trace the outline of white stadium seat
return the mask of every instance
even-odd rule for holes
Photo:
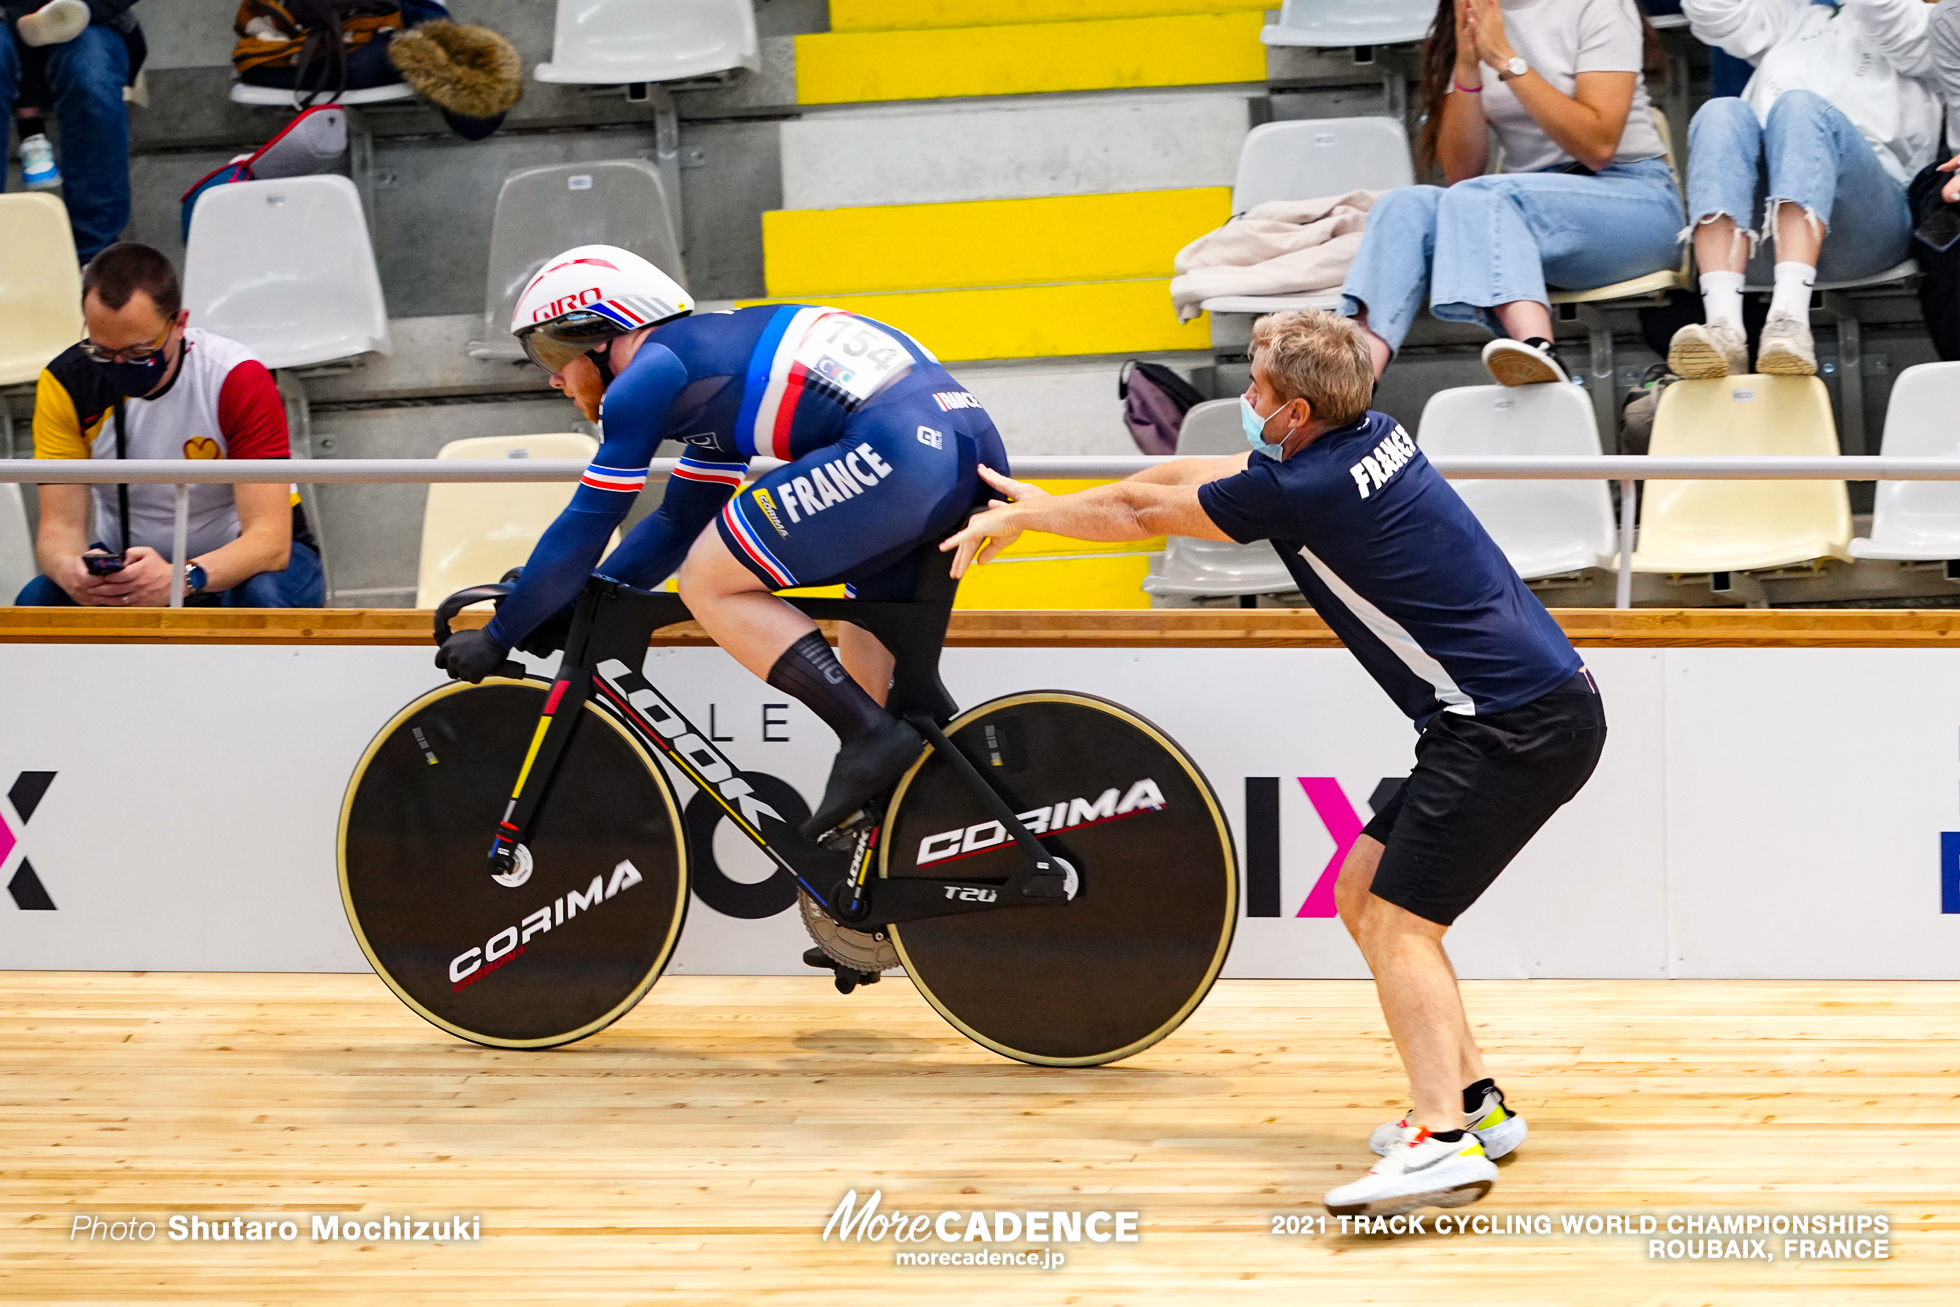
[[[751,0],[557,0],[552,60],[534,68],[536,80],[548,83],[612,85],[672,81],[708,76],[735,68],[759,66],[759,45]]]
[[[0,606],[11,606],[22,587],[38,575],[39,570],[24,505],[24,494],[20,483],[0,483]]]
[[[293,368],[391,350],[386,309],[368,230],[354,183],[337,174],[216,186],[201,197],[194,212],[185,257],[185,303],[194,324],[245,342],[268,368]]]
[[[524,565],[541,535],[570,501],[577,482],[515,482],[507,483],[437,483],[429,485],[421,543],[416,607],[432,608],[449,595],[468,586],[497,582],[509,569]],[[447,459],[521,458],[590,460],[599,448],[596,439],[578,432],[541,435],[485,437],[457,440],[444,446],[436,457]],[[617,545],[620,536],[615,531],[608,549]]]
[[[1450,482],[1525,580],[1615,566],[1615,522],[1607,484],[1601,481],[1523,480],[1454,480]],[[1488,386],[1455,388],[1436,393],[1425,406],[1417,435],[1422,448],[1430,456],[1519,454],[1595,456],[1602,452],[1592,410],[1583,390],[1572,385]]]
[[[229,99],[234,103],[248,106],[298,108],[304,106],[308,93],[289,89],[257,86],[235,81],[230,88]],[[415,92],[403,82],[377,87],[344,91],[337,94],[325,93],[314,96],[312,103],[357,106],[413,99]]]
[[[1806,564],[1825,557],[1848,558],[1852,519],[1844,481],[1800,480],[1647,481],[1642,495],[1639,540],[1631,565],[1636,572],[1688,575],[1759,570]],[[1828,394],[1818,377],[1743,376],[1676,382],[1663,391],[1655,415],[1650,452],[1655,457],[1710,455],[1837,456],[1839,451]]]
[[[1398,44],[1422,41],[1436,15],[1436,6],[1428,0],[1368,0],[1367,4],[1349,0],[1283,0],[1279,24],[1264,27],[1260,39],[1268,45],[1334,48]]]
[[[1172,536],[1167,538],[1163,556],[1143,583],[1146,593],[1169,597],[1215,597],[1290,592],[1298,586],[1269,543],[1242,544]],[[1243,452],[1247,447],[1239,415],[1239,401],[1235,398],[1203,402],[1189,410],[1178,438],[1179,455],[1216,456]]]
[[[1960,559],[1960,483],[1941,481],[1882,481],[1877,484],[1871,537],[1852,540],[1851,555],[1860,558],[1924,561]],[[1880,454],[1890,457],[1953,457],[1960,454],[1960,428],[1954,416],[1960,413],[1960,361],[1916,365],[1900,372],[1891,391]]]
[[[59,198],[40,192],[0,194],[0,278],[0,387],[32,382],[49,361],[80,339],[83,333],[79,266],[66,210]]]
[[[1241,214],[1269,200],[1298,200],[1340,195],[1356,189],[1385,190],[1414,184],[1413,160],[1406,132],[1399,120],[1383,116],[1300,120],[1263,124],[1249,132],[1241,149],[1232,202],[1234,214]],[[1336,310],[1342,300],[1338,289],[1307,294],[1263,296],[1222,296],[1203,301],[1200,308],[1214,316],[1214,341],[1229,344],[1250,328],[1245,322],[1222,328],[1216,317],[1255,317],[1267,313],[1308,309]]]
[[[678,208],[656,167],[638,158],[529,168],[509,174],[500,188],[493,222],[485,295],[485,319],[479,339],[470,343],[468,354],[479,359],[520,359],[523,352],[508,328],[517,297],[550,256],[581,244],[611,244],[641,255],[686,286],[680,255]]]
[[[1233,193],[1233,211],[1240,214],[1268,200],[1295,200],[1340,195],[1356,189],[1385,190],[1414,184],[1413,160],[1407,133],[1399,120],[1384,115],[1348,118],[1294,120],[1264,124],[1249,131],[1241,150]]]

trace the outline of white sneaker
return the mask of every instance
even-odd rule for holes
[[[1496,382],[1502,385],[1513,386],[1571,381],[1569,376],[1558,356],[1553,343],[1540,337],[1522,341],[1499,337],[1490,341],[1482,351],[1482,361]]]
[[[1402,1130],[1400,1140],[1359,1180],[1326,1193],[1323,1204],[1331,1215],[1390,1216],[1424,1207],[1458,1208],[1482,1199],[1493,1186],[1498,1173],[1475,1134],[1466,1131],[1456,1141],[1443,1141],[1424,1129],[1411,1126]]]
[[[1767,320],[1759,342],[1757,368],[1760,373],[1783,376],[1807,376],[1817,374],[1817,365],[1812,333],[1807,321],[1789,313],[1773,313]]]
[[[37,134],[26,138],[21,142],[20,153],[24,187],[32,192],[59,189],[62,184],[50,141],[45,135]]]
[[[1745,337],[1740,330],[1725,321],[1707,324],[1690,324],[1679,329],[1671,340],[1667,359],[1669,370],[1682,379],[1704,379],[1745,375],[1749,372]]]
[[[1507,1107],[1501,1090],[1494,1087],[1486,1091],[1478,1110],[1465,1114],[1465,1128],[1473,1131],[1484,1146],[1486,1156],[1493,1161],[1516,1150],[1529,1133],[1523,1117]],[[1370,1134],[1369,1147],[1376,1154],[1385,1156],[1400,1139],[1403,1131],[1410,1127],[1409,1114],[1405,1113],[1402,1119],[1379,1126]]]
[[[77,38],[89,25],[91,14],[85,0],[50,0],[39,9],[20,18],[17,27],[23,43],[31,47],[40,47],[70,42]]]

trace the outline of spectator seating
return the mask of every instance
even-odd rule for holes
[[[1523,578],[1529,580],[1616,565],[1615,516],[1605,481],[1495,480],[1456,480],[1451,483]],[[1427,455],[1527,455],[1597,456],[1601,451],[1598,432],[1585,396],[1574,387],[1559,385],[1508,387],[1488,385],[1443,390],[1430,397],[1421,417],[1418,438]]]
[[[686,286],[686,275],[681,265],[678,202],[670,196],[659,170],[641,159],[624,159],[521,169],[508,175],[500,188],[493,222],[485,294],[485,319],[480,340],[470,342],[468,354],[479,359],[520,359],[525,356],[509,329],[513,307],[523,288],[551,256],[574,245],[600,243],[615,245],[642,255]]]
[[[1261,542],[1245,544],[1169,536],[1160,561],[1142,587],[1153,596],[1193,598],[1239,596],[1242,603],[1256,595],[1290,592],[1298,587],[1271,545]],[[1247,449],[1239,416],[1239,401],[1235,398],[1208,401],[1192,407],[1179,434],[1179,455],[1218,456],[1238,453]]]
[[[751,0],[557,0],[552,60],[533,69],[540,82],[609,85],[672,81],[704,77],[740,67],[759,67],[759,44]]]
[[[1700,575],[1804,565],[1828,557],[1848,559],[1852,527],[1847,488],[1843,481],[1650,481],[1645,482],[1638,545],[1631,564],[1636,572]],[[1839,453],[1827,392],[1817,377],[1746,376],[1677,382],[1663,391],[1654,419],[1651,456],[1718,455],[1833,456]]]
[[[213,188],[200,199],[193,216],[184,265],[185,303],[196,324],[248,344],[269,369],[297,368],[391,349],[386,309],[367,227],[354,183],[336,174],[240,183]]]
[[[1691,247],[1683,242],[1680,267],[1664,269],[1636,278],[1591,289],[1551,291],[1549,298],[1553,306],[1572,305],[1579,320],[1587,326],[1589,334],[1589,364],[1587,382],[1601,439],[1617,443],[1619,408],[1612,324],[1605,310],[1664,304],[1670,291],[1692,289]],[[1679,185],[1678,162],[1667,117],[1656,107],[1653,117]]]
[[[0,483],[0,606],[11,606],[20,589],[40,573],[25,510],[23,489],[18,482]]]
[[[1843,281],[1818,281],[1813,287],[1822,310],[1835,321],[1839,353],[1835,363],[1839,386],[1839,421],[1842,451],[1855,455],[1866,454],[1861,336],[1858,299],[1848,292],[1900,293],[1920,274],[1916,261],[1909,257],[1901,263],[1866,278]],[[1751,261],[1749,272],[1759,277],[1768,269],[1772,256],[1765,250]],[[1745,284],[1745,292],[1769,295],[1774,287],[1765,281]]]
[[[1414,167],[1407,134],[1400,120],[1382,116],[1335,119],[1293,120],[1262,125],[1249,132],[1240,153],[1231,210],[1241,215],[1258,204],[1277,199],[1305,199],[1339,195],[1356,189],[1385,190],[1414,184]],[[1337,308],[1341,299],[1339,289],[1299,295],[1214,297],[1201,303],[1206,313],[1241,319],[1237,322],[1214,322],[1214,343],[1225,346],[1243,345],[1253,318],[1265,313],[1294,310]]]
[[[1941,481],[1882,481],[1877,484],[1871,535],[1852,540],[1850,552],[1856,558],[1920,561],[1960,561],[1960,483]],[[1960,427],[1955,426],[1955,415],[1960,413],[1960,361],[1916,365],[1901,372],[1892,386],[1880,453],[1889,457],[1953,457],[1960,453]]]
[[[60,200],[44,192],[0,194],[0,296],[0,387],[33,382],[47,362],[80,339],[83,333],[79,266],[66,209]]]
[[[1372,0],[1364,4],[1348,0],[1283,0],[1279,24],[1264,26],[1259,39],[1270,46],[1346,47],[1400,44],[1423,40],[1436,13],[1436,6],[1426,0]]]
[[[468,586],[496,582],[511,568],[523,566],[544,531],[567,505],[577,487],[575,482],[525,482],[521,483],[437,483],[429,485],[421,541],[416,608],[432,608],[449,595]],[[526,458],[591,460],[599,443],[583,433],[562,433],[525,436],[478,437],[450,442],[436,456],[445,459]],[[609,548],[618,545],[617,531]]]

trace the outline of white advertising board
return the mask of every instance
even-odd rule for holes
[[[1450,950],[1463,977],[1960,977],[1960,832],[1960,735],[1960,650],[1594,649],[1586,652],[1606,699],[1610,740],[1597,775],[1451,932]],[[0,645],[0,788],[0,967],[45,969],[351,971],[365,969],[338,900],[333,839],[346,779],[373,733],[400,705],[438,682],[427,648]],[[1248,777],[1277,793],[1277,886],[1268,872],[1240,925],[1226,974],[1243,977],[1356,977],[1366,972],[1327,903],[1326,871],[1371,812],[1368,796],[1410,767],[1414,732],[1342,650],[949,649],[944,678],[962,704],[1037,686],[1090,691],[1130,705],[1184,744],[1210,778],[1244,850]],[[743,767],[776,775],[814,799],[835,742],[816,717],[709,648],[652,650],[647,674]],[[756,920],[724,915],[696,898],[670,971],[700,974],[799,974],[807,941],[793,906]],[[724,823],[695,876],[759,883],[771,868]]]

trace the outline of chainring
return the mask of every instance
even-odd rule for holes
[[[810,936],[825,954],[840,965],[864,973],[883,972],[901,966],[894,943],[886,932],[867,933],[843,927],[829,917],[807,892],[798,888],[798,903],[802,919]]]

